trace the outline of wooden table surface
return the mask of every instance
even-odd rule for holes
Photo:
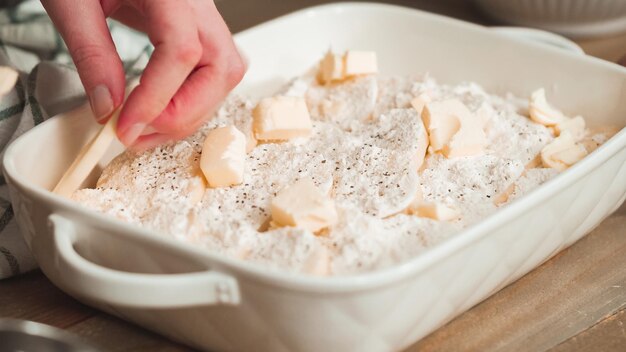
[[[626,204],[587,236],[540,267],[473,308],[411,347],[406,351],[543,351],[626,351]],[[37,321],[65,329],[78,335],[88,342],[104,351],[190,351],[187,348],[134,325],[81,304],[54,287],[40,271],[0,282],[0,316]],[[233,33],[255,24],[302,7],[331,1],[279,0],[216,0]],[[390,2],[419,8],[484,24],[494,24],[479,13],[465,0],[405,0]],[[626,53],[626,35],[578,42],[587,53],[615,62]]]

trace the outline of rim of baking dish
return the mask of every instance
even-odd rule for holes
[[[260,266],[255,263],[233,258],[166,236],[157,236],[154,232],[82,207],[77,203],[57,195],[44,188],[22,181],[16,169],[14,151],[31,136],[41,132],[42,126],[53,123],[55,119],[49,119],[22,135],[6,149],[3,165],[6,174],[12,182],[34,194],[41,200],[61,207],[71,220],[85,217],[98,228],[123,233],[130,236],[136,236],[158,245],[191,253],[217,263],[228,271],[217,270],[238,280],[242,279],[254,281],[261,284],[316,294],[349,292],[376,289],[417,274],[446,257],[477,241],[502,225],[551,196],[558,193],[605,162],[626,147],[626,126],[594,152],[564,172],[512,203],[503,207],[484,219],[458,232],[407,261],[378,270],[351,275],[320,277]],[[496,33],[492,33],[485,27],[463,21],[402,6],[374,3],[342,2],[338,3],[310,7],[281,16],[238,33],[236,37],[289,18],[301,15],[313,16],[322,11],[343,11],[354,8],[366,8],[390,11],[413,11],[438,18],[454,25],[460,25],[468,30],[479,31],[485,35],[500,36]],[[580,56],[577,60],[582,60],[589,64],[602,66],[626,77],[626,69],[615,64],[592,57]],[[526,42],[520,45],[535,46],[541,50],[549,50],[556,51],[564,55],[575,56],[560,49],[548,47],[538,43]]]

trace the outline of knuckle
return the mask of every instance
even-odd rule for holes
[[[235,88],[243,78],[246,72],[246,66],[242,59],[238,55],[235,59],[231,60],[228,65],[226,75],[226,82],[229,89]]]
[[[153,109],[150,113],[150,115],[154,116],[158,116],[160,114],[171,105],[171,101],[170,98],[163,96],[155,96],[152,102]]]
[[[148,105],[142,101],[133,101],[133,103],[139,105],[135,107],[136,114],[135,117],[136,119],[145,123],[151,123],[157,117],[166,109],[168,108],[167,102],[162,99],[156,97],[151,99],[150,100]],[[127,107],[130,103],[129,101]]]
[[[149,104],[143,104],[143,109],[148,112],[149,115],[155,116],[162,112],[163,110],[167,108],[171,101],[172,97],[158,90],[152,85],[143,85],[146,79],[145,75],[140,78],[140,85],[136,90],[141,92],[141,96],[140,98],[142,102],[149,102]]]
[[[200,119],[195,119],[191,121],[187,121],[184,125],[179,128],[175,130],[174,135],[177,139],[181,139],[193,134],[194,133],[202,126],[205,121],[206,120]]]
[[[200,44],[191,42],[192,43],[186,42],[178,44],[176,50],[176,54],[178,61],[184,64],[191,66],[195,66],[199,61],[201,57],[202,53],[202,48]]]
[[[193,134],[194,133],[202,126],[205,121],[206,120],[200,119],[198,120],[192,121],[188,123],[187,123],[185,128],[178,131],[175,135],[177,139],[182,139]]]
[[[164,126],[164,130],[166,130],[168,134],[170,134],[179,138],[182,136],[189,134],[189,132],[190,126],[186,123],[180,119],[173,119],[175,120],[169,122],[168,124]]]
[[[156,121],[155,121],[159,128],[165,132],[178,138],[182,138],[195,132],[200,126],[204,122],[206,114],[202,114],[196,111],[189,111],[188,105],[179,99],[173,99],[172,102]]]
[[[70,49],[70,53],[76,66],[80,68],[89,65],[93,65],[94,62],[101,61],[108,59],[109,54],[106,48],[100,45],[96,44],[83,44]]]
[[[171,102],[156,121],[160,128],[169,134],[176,135],[184,132],[188,127],[181,115],[181,111],[175,99]]]

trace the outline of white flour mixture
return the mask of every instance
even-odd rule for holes
[[[534,167],[533,162],[544,147],[554,140],[553,133],[546,127],[527,118],[527,100],[490,95],[473,82],[454,86],[439,85],[430,77],[398,77],[366,76],[328,88],[307,77],[296,79],[282,90],[283,94],[306,98],[313,122],[313,134],[310,138],[281,143],[260,144],[248,153],[243,184],[234,187],[204,190],[202,176],[198,164],[202,144],[208,131],[216,127],[233,124],[244,133],[251,133],[252,110],[257,103],[238,96],[230,96],[217,115],[194,135],[184,140],[157,148],[138,155],[128,152],[118,157],[104,170],[96,189],[83,189],[73,194],[73,199],[95,210],[215,252],[261,264],[274,269],[321,275],[344,275],[376,270],[411,259],[465,227],[490,215],[500,206],[531,191],[557,174],[556,170]],[[419,113],[410,106],[411,99],[425,92],[434,100],[456,98],[486,121],[483,128],[487,139],[486,151],[483,155],[449,158],[437,153],[429,153],[419,171],[415,155],[424,132]],[[318,234],[292,227],[268,228],[271,199],[283,188],[304,177],[311,178],[322,191],[332,195],[335,200],[339,218],[338,223]],[[460,215],[458,219],[443,221],[403,213],[420,191],[425,201],[435,202],[457,210]]]

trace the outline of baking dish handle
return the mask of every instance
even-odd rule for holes
[[[79,239],[77,235],[76,226],[73,222],[58,214],[53,214],[48,217],[53,229],[53,240],[57,266],[64,282],[70,282],[73,292],[85,298],[102,302],[113,305],[137,308],[175,308],[195,306],[224,304],[235,305],[239,303],[240,297],[238,285],[235,279],[224,274],[209,270],[202,272],[196,272],[177,274],[149,274],[125,272],[104,267],[86,259],[76,251],[75,245]]]
[[[584,50],[576,43],[560,35],[548,31],[531,28],[521,27],[499,27],[489,27],[493,30],[501,34],[512,37],[537,42],[545,45],[554,47],[580,55],[585,55]]]

